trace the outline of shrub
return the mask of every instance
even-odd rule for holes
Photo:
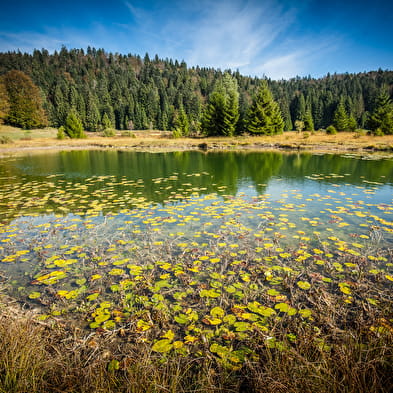
[[[381,136],[385,135],[381,128],[377,128],[377,129],[373,131],[373,135],[377,136]]]
[[[126,131],[121,131],[121,136],[123,137],[127,137],[136,138],[136,136],[133,132],[129,130],[124,130]]]
[[[103,136],[106,137],[112,137],[116,136],[116,130],[112,128],[105,128],[102,133]]]
[[[337,132],[336,128],[332,125],[331,125],[327,127],[326,132],[326,133],[330,135],[334,135],[338,133]]]
[[[8,136],[0,136],[0,144],[4,144],[13,143],[12,139]]]
[[[175,138],[181,138],[183,135],[182,131],[180,130],[182,129],[177,128],[176,129],[172,131],[172,137]]]
[[[62,140],[66,138],[66,136],[64,130],[64,126],[61,126],[58,130],[57,135],[57,139]]]

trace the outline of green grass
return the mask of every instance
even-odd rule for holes
[[[27,141],[32,139],[47,138],[56,138],[57,133],[57,129],[49,127],[48,128],[31,130],[25,130],[18,128],[4,125],[0,125],[0,137],[4,137],[9,138],[14,141],[19,140],[23,140]]]

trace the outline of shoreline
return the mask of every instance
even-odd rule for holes
[[[15,140],[11,143],[0,144],[0,157],[14,156],[21,154],[54,151],[117,149],[122,150],[152,152],[165,152],[195,150],[207,151],[273,151],[345,154],[346,153],[361,154],[380,153],[393,154],[393,134],[381,137],[375,137],[353,133],[340,133],[336,135],[327,135],[323,133],[307,134],[299,134],[295,132],[289,132],[274,136],[247,136],[212,138],[182,138],[176,139],[152,135],[147,132],[136,137],[103,137],[90,134],[87,139],[59,140],[50,137]]]

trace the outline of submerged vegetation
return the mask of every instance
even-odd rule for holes
[[[3,159],[1,169],[1,194],[0,261],[6,293],[25,307],[1,305],[0,337],[0,392],[219,392],[389,392],[393,386],[393,331],[392,308],[393,258],[393,209],[390,160],[372,162],[332,156],[220,153],[187,153],[157,154],[114,152],[70,152],[59,155]],[[281,185],[288,175],[298,182]],[[142,177],[138,165],[146,169]]]

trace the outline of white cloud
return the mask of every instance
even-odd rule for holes
[[[180,24],[176,21],[168,21],[164,31],[176,33],[179,38],[179,44],[184,48],[185,60],[192,65],[204,65],[219,68],[238,68],[249,67],[257,56],[267,49],[292,22],[294,16],[292,11],[287,11],[275,1],[268,1],[263,3],[252,1],[247,2],[234,0],[228,2],[214,1],[206,1],[199,4],[199,9],[194,10],[200,17],[191,24]]]
[[[293,77],[297,75],[301,75],[304,70],[305,66],[305,51],[295,51],[295,52],[274,57],[271,58],[262,64],[258,66],[254,67],[254,73],[259,75],[264,74],[272,79],[288,79]]]

